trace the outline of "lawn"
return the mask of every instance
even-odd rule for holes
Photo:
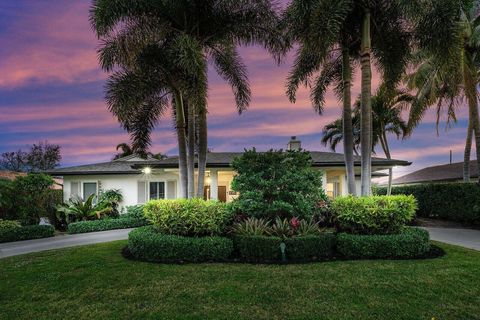
[[[111,318],[120,319],[145,318],[170,319],[174,318],[189,319],[378,319],[480,319],[480,252],[441,244],[447,255],[437,259],[404,261],[339,261],[298,265],[283,265],[214,264],[166,265],[131,261],[123,258],[120,252],[126,241],[109,243],[66,249],[8,258],[0,260],[0,318],[5,319],[100,319]]]

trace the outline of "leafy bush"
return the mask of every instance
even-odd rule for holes
[[[242,260],[250,262],[277,262],[282,260],[281,243],[285,244],[286,261],[308,261],[331,257],[333,256],[335,247],[335,235],[332,233],[322,233],[324,234],[301,236],[281,239],[283,238],[272,236],[234,236],[234,241],[235,251]]]
[[[437,219],[442,219],[464,223],[472,225],[480,226],[480,185],[476,183],[446,183],[444,184],[426,184],[392,187],[392,194],[399,194],[412,195],[418,200],[418,208],[417,215],[421,217]],[[386,188],[379,188],[377,191],[378,194],[386,194]]]
[[[8,226],[5,228],[0,228],[0,243],[5,242],[25,240],[52,237],[54,236],[54,227],[50,225],[40,225],[18,226],[18,225],[14,227]]]
[[[125,217],[120,218],[86,221],[75,222],[68,225],[68,234],[74,234],[92,232],[103,231],[117,229],[133,228],[143,226],[147,224],[146,220],[142,219],[131,218]]]
[[[336,215],[338,229],[349,233],[364,234],[393,234],[398,233],[405,224],[414,218],[417,207],[415,198],[413,196],[397,195],[395,196],[387,196],[355,197],[351,196],[345,197],[338,197],[332,202],[332,207]]]
[[[127,206],[126,209],[127,213],[123,216],[126,217],[138,219],[145,219],[144,212],[144,205],[142,204],[137,204],[139,205]]]
[[[244,236],[259,236],[270,235],[271,231],[270,229],[270,225],[268,221],[264,219],[259,219],[250,217],[243,221],[234,224],[232,228],[232,232],[237,235]]]
[[[176,200],[153,200],[148,202],[145,206],[144,213],[146,218],[151,222],[163,233],[168,234],[187,236],[196,236],[219,235],[225,232],[227,226],[233,218],[232,212],[226,208],[224,203],[216,201],[207,201],[200,199],[178,199]]]
[[[251,217],[264,218],[272,220],[277,217],[289,219],[295,217],[309,219],[320,213],[317,206],[318,203],[327,199],[322,187],[321,172],[312,168],[311,156],[308,152],[300,151],[271,151],[263,153],[259,153],[254,149],[245,151],[243,155],[233,160],[232,167],[237,173],[232,182],[232,189],[240,193],[239,197],[233,201],[232,208],[238,214],[243,214]]]
[[[224,261],[231,256],[233,249],[233,245],[232,240],[224,237],[213,236],[201,237],[186,237],[174,235],[167,235],[162,233],[154,226],[148,226],[133,230],[129,233],[128,244],[129,251],[135,258],[143,260],[159,262],[195,262],[218,261]]]
[[[366,258],[370,259],[379,258],[414,258],[423,254],[430,250],[429,235],[426,230],[416,228],[406,227],[399,234],[387,235],[359,235],[343,233],[338,234],[337,239],[337,250],[340,255],[346,258],[353,259],[361,259]]]
[[[104,211],[110,217],[116,218],[119,217],[119,213],[118,209],[119,205],[123,200],[123,196],[120,189],[108,189],[110,190],[101,191],[98,197],[97,211]]]
[[[29,174],[25,176],[18,176],[15,180],[11,181],[2,180],[0,184],[0,204],[3,218],[10,220],[16,220],[20,221],[22,225],[38,224],[40,217],[44,217],[48,216],[48,209],[51,199],[49,196],[50,189],[54,182],[51,177],[43,174]]]
[[[16,228],[21,226],[17,221],[5,220],[0,220],[0,231],[4,231]]]
[[[271,236],[283,238],[287,238],[297,236],[316,235],[324,233],[324,229],[320,228],[319,224],[311,220],[298,219],[295,217],[289,220],[285,219],[281,219],[277,217],[273,223],[267,220],[250,217],[242,221],[233,224],[231,231],[233,234],[241,236]]]

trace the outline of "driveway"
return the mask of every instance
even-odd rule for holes
[[[431,239],[437,241],[460,246],[480,251],[480,230],[465,229],[453,228],[441,228],[425,227],[424,229],[428,230],[430,234]]]
[[[4,243],[0,243],[0,258],[47,250],[91,244],[120,240],[124,240],[128,238],[128,234],[132,229],[117,229],[119,230],[114,230],[71,235],[61,235],[50,238]]]

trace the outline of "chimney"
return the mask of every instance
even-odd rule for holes
[[[296,136],[292,136],[290,141],[289,142],[287,146],[287,149],[293,151],[297,151],[301,150],[301,141],[296,139]]]

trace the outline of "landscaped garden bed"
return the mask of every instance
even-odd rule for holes
[[[0,243],[5,242],[17,241],[53,237],[55,231],[53,226],[49,225],[31,225],[23,226],[13,221],[6,221],[0,220]]]

